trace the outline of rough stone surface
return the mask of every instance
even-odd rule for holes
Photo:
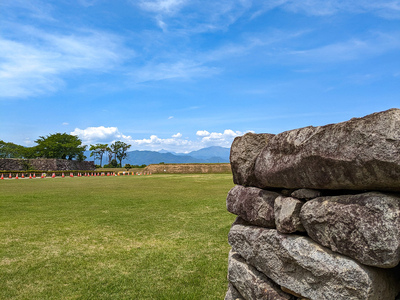
[[[295,235],[280,234],[274,229],[269,229],[252,226],[234,225],[231,229],[229,235],[229,242],[234,250],[248,262],[262,272],[276,283],[295,292],[305,298],[316,300],[361,300],[383,300],[394,299],[398,292],[399,286],[396,282],[390,270],[364,266],[348,258],[319,245],[309,238]]]
[[[231,283],[228,284],[228,289],[226,294],[224,300],[244,300],[244,299],[241,295]]]
[[[256,160],[254,171],[254,175],[257,179],[257,186],[261,188],[274,187],[293,189],[305,188],[318,189],[378,190],[385,191],[400,191],[400,109],[391,109],[386,111],[369,115],[363,118],[355,118],[346,122],[318,127],[307,127],[281,133],[271,138]],[[236,169],[242,168],[236,165]]]
[[[302,206],[305,203],[297,199],[290,197],[286,197],[280,196],[275,199],[274,211],[276,228],[279,232],[284,233],[292,233],[298,231],[304,232],[305,230],[300,220],[300,211]]]
[[[305,200],[309,200],[321,196],[321,192],[317,190],[307,189],[298,189],[291,193],[291,196],[295,198]]]
[[[317,242],[335,251],[351,257],[364,264],[374,266],[385,268],[390,268],[396,266],[400,260],[400,195],[370,192],[356,195],[346,195],[316,198],[305,203],[301,211],[301,220],[309,236]]]
[[[255,299],[284,300],[293,300],[294,297],[282,291],[279,286],[272,281],[263,274],[250,265],[249,266],[240,255],[232,251],[229,253],[228,276],[229,283],[232,283],[237,290],[246,300]]]
[[[4,158],[0,158],[0,170],[20,171],[24,171],[28,169],[41,171],[74,170],[91,170],[91,171],[96,169],[93,161],[80,161],[60,159],[47,159],[43,158],[33,159],[24,159]]]
[[[245,187],[238,185],[229,190],[226,202],[228,211],[239,216],[243,219],[251,224],[271,228],[275,228],[274,207],[274,201],[280,195],[277,193],[268,191],[252,187]]]
[[[269,141],[274,135],[272,134],[260,134],[248,133],[240,137],[236,137],[231,145],[230,160],[232,170],[233,178],[234,183],[240,185],[246,186],[250,186],[254,185],[255,178],[254,177],[254,164],[257,156],[266,145]]]
[[[163,164],[151,164],[146,167],[142,172],[149,172],[153,174],[185,174],[208,173],[231,173],[231,167],[229,163],[217,163],[219,164],[214,163],[210,164],[196,163],[191,164],[187,163],[183,164],[170,164],[167,163]]]

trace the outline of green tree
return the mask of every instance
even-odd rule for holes
[[[83,146],[81,140],[76,136],[65,133],[55,133],[45,137],[41,136],[38,140],[34,141],[38,144],[35,148],[36,154],[37,157],[66,159],[70,160],[75,159],[81,161],[85,159],[84,152],[86,150],[86,146]]]
[[[112,159],[109,164],[103,166],[106,168],[117,168],[118,166],[118,162],[114,159]]]
[[[90,156],[90,157],[94,157],[94,163],[98,158],[100,161],[100,154],[98,150],[95,145],[90,145],[89,151],[91,151]]]
[[[92,157],[93,155],[95,159],[99,159],[100,161],[100,168],[102,165],[102,158],[105,152],[107,152],[108,146],[107,144],[97,144],[95,145],[90,145],[89,151],[92,151],[90,155]]]
[[[0,158],[24,158],[26,153],[26,148],[22,146],[13,143],[7,142],[3,142],[5,141],[0,140]]]
[[[131,146],[121,141],[117,141],[113,143],[110,147],[115,156],[119,161],[119,167],[122,167],[122,160],[127,157],[127,152],[126,152]]]

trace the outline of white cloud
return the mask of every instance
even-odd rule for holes
[[[171,136],[174,138],[181,138],[182,136],[182,134],[180,133],[178,133]]]
[[[211,134],[207,131],[205,130],[201,130],[203,131],[198,131],[197,130],[196,135],[201,137],[208,136]]]
[[[164,149],[169,151],[178,152],[190,152],[194,146],[194,142],[186,139],[181,139],[180,136],[174,136],[171,138],[166,138],[164,139],[152,134],[148,139],[144,139],[130,140],[130,145],[131,143],[133,149],[140,150],[145,150],[158,151]]]
[[[221,133],[215,132],[211,132],[209,135],[205,136],[201,139],[201,145],[202,143],[205,147],[212,146],[230,147],[230,146],[232,142],[235,137],[243,135],[243,133],[239,131],[235,131],[228,129]]]
[[[209,132],[205,130],[197,131],[196,134],[199,137],[193,140],[186,138],[182,138],[182,133],[177,133],[168,138],[161,138],[156,135],[152,135],[148,138],[138,139],[133,139],[131,136],[125,135],[119,131],[117,127],[108,127],[100,126],[98,127],[89,127],[85,129],[76,128],[71,134],[79,137],[85,145],[100,143],[107,143],[109,144],[117,140],[122,141],[133,146],[130,150],[145,150],[158,151],[162,149],[179,153],[185,153],[207,147],[213,146],[230,147],[234,138],[243,134],[242,132],[228,129],[221,132]]]
[[[173,116],[169,116],[168,118],[169,120],[175,118]]]
[[[196,135],[201,138],[194,140],[185,139],[181,139],[182,135],[179,133],[175,135],[171,138],[167,138],[163,139],[155,135],[150,136],[148,139],[132,140],[131,143],[134,149],[143,150],[149,150],[158,151],[162,149],[179,153],[185,153],[207,147],[213,146],[230,147],[232,143],[234,138],[243,134],[242,132],[238,131],[233,131],[229,129],[221,133],[215,132],[209,132],[205,130],[197,131]]]
[[[81,129],[77,128],[70,134],[75,135],[79,137],[85,145],[91,144],[100,143],[110,143],[116,140],[121,140],[127,143],[133,139],[129,136],[124,135],[120,133],[117,127],[108,127],[101,126],[97,127],[89,127],[85,129]]]
[[[70,124],[67,122],[63,122],[62,125],[64,126],[68,126]]]

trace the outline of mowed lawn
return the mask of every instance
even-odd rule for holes
[[[0,181],[0,299],[223,299],[227,286],[227,258],[230,247],[227,242],[228,229],[236,217],[226,211],[225,201],[227,193],[233,185],[231,174],[167,175],[138,176],[63,178],[4,180]]]

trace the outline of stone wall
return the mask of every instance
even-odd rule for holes
[[[223,163],[207,164],[195,163],[193,164],[152,164],[146,167],[144,171],[154,173],[152,174],[161,173],[166,173],[179,174],[186,173],[184,174],[201,173],[231,173],[231,167],[229,163]]]
[[[54,159],[18,159],[0,158],[0,170],[15,171],[22,171],[27,170],[27,168],[40,171],[54,171],[61,170],[59,171],[76,170],[95,170],[95,166],[93,161],[83,161],[81,162],[72,160]]]
[[[400,109],[393,109],[345,122],[318,127],[308,127],[284,132],[277,135],[250,133],[235,139],[232,145],[230,158],[235,186],[227,195],[227,210],[238,216],[231,228],[228,239],[232,249],[229,255],[228,270],[228,290],[225,299],[272,299],[353,300],[378,299],[387,300],[400,299]]]

